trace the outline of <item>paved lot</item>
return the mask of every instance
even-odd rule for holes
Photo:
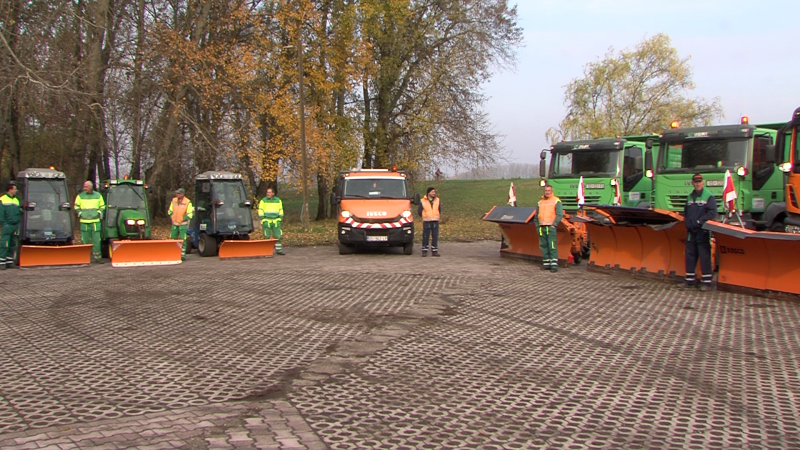
[[[552,275],[530,262],[499,258],[498,242],[442,245],[442,258],[379,254],[339,255],[334,247],[289,249],[289,255],[266,260],[222,261],[191,256],[182,266],[19,270],[0,272],[0,448],[279,448],[284,449],[449,448],[800,448],[800,303],[725,293],[681,292],[663,283],[592,273],[576,266]]]

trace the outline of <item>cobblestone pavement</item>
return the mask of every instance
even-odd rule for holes
[[[800,303],[718,292],[686,292],[658,282],[590,272],[575,266],[550,275],[531,262],[499,258],[499,242],[444,243],[441,258],[374,253],[340,256],[334,247],[289,249],[286,256],[263,260],[221,261],[192,255],[180,266],[127,268],[93,267],[6,271],[0,274],[0,449],[131,448],[273,448],[277,449],[450,448],[800,448]]]

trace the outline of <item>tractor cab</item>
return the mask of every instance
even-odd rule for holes
[[[226,240],[249,240],[249,233],[254,232],[254,227],[251,209],[252,205],[249,199],[241,174],[222,171],[209,171],[197,175],[195,187],[195,214],[190,223],[189,232],[194,244],[201,256],[215,256],[221,243]]]
[[[18,197],[22,207],[20,238],[22,244],[71,244],[74,236],[71,211],[71,200],[68,192],[65,173],[49,169],[39,169],[33,168],[22,171],[17,174]]]

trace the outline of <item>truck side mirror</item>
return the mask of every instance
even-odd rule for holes
[[[647,148],[645,152],[645,156],[644,167],[645,171],[649,171],[652,172],[654,163],[653,160],[653,153],[651,148]]]
[[[540,158],[539,171],[540,178],[545,178],[546,176],[546,150],[542,150],[540,154]]]
[[[26,211],[34,211],[36,206],[36,202],[32,202],[28,201],[30,202],[25,202],[22,209],[23,209]]]
[[[774,164],[778,162],[779,160],[777,152],[777,147],[774,145],[770,144],[766,146],[765,150],[767,162]]]
[[[71,204],[68,202],[64,202],[59,205],[59,210],[62,211],[67,211],[71,210]]]
[[[240,207],[252,208],[252,203],[248,200],[247,200],[241,203]]]
[[[332,205],[336,205],[339,203],[340,199],[336,196],[335,192],[332,192],[330,196],[330,204]]]
[[[420,203],[420,194],[418,193],[416,193],[413,198],[412,200],[412,204],[417,205],[421,204]]]
[[[653,148],[654,142],[652,138],[648,138],[645,143],[645,147],[647,150],[651,150]]]

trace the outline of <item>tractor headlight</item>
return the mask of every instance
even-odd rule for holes
[[[145,221],[144,219],[140,219],[136,221],[136,224],[139,225],[145,225]]]
[[[406,218],[410,217],[412,214],[410,210],[406,210],[401,213],[401,217]]]
[[[348,211],[344,210],[341,212],[341,216],[344,218],[348,218],[351,217],[351,213]]]
[[[132,219],[127,219],[126,222],[127,225],[135,225],[136,223],[136,221]]]

